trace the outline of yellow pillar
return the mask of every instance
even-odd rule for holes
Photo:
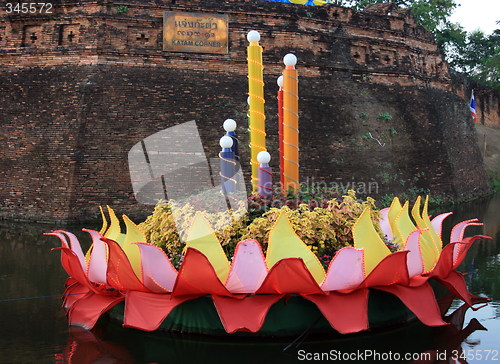
[[[284,58],[284,62],[286,67],[283,72],[284,79],[283,82],[283,120],[284,168],[284,189],[296,191],[299,189],[299,134],[298,123],[299,119],[298,112],[298,74],[295,65],[298,59],[292,54],[287,54]]]
[[[252,173],[252,191],[256,194],[258,181],[258,170],[259,164],[257,160],[258,153],[262,151],[266,151],[266,143],[264,103],[265,103],[264,96],[263,67],[262,58],[262,47],[259,45],[260,35],[257,31],[250,31],[246,37],[250,43],[247,49],[248,59],[249,100],[249,120],[250,146]]]

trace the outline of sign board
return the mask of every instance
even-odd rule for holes
[[[173,52],[209,53],[224,54],[228,54],[228,19],[227,15],[204,13],[176,12],[164,12],[163,37],[163,50]]]

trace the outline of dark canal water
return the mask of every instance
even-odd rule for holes
[[[486,306],[476,311],[459,309],[461,305],[455,300],[449,312],[456,311],[453,320],[457,325],[436,329],[427,328],[417,323],[374,333],[348,336],[342,338],[312,340],[308,338],[283,351],[293,339],[278,341],[242,342],[238,340],[215,340],[201,337],[165,336],[160,337],[120,327],[112,323],[104,323],[91,332],[68,328],[64,313],[60,307],[60,300],[66,275],[60,265],[59,254],[51,251],[59,242],[53,237],[46,237],[41,234],[57,227],[48,225],[18,224],[0,222],[0,363],[11,363],[216,363],[275,363],[300,362],[317,352],[325,360],[339,358],[341,354],[371,354],[371,357],[359,357],[358,362],[378,362],[372,358],[390,359],[390,353],[425,353],[442,360],[445,351],[449,354],[462,354],[469,363],[500,363],[500,194],[495,198],[458,207],[445,226],[448,232],[453,223],[476,217],[485,223],[485,227],[469,228],[468,235],[480,233],[491,236],[493,241],[480,241],[472,247],[460,270],[468,273],[466,279],[472,294],[490,297],[492,301]],[[426,363],[440,362],[431,359],[413,362]],[[81,226],[66,229],[76,232]],[[455,363],[448,359],[440,363]]]

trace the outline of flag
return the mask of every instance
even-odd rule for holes
[[[476,106],[474,95],[474,91],[472,90],[470,102],[470,109],[474,123],[478,122],[477,121]]]

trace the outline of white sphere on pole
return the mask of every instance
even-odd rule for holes
[[[286,66],[295,66],[297,62],[297,58],[294,54],[290,53],[284,56],[283,61]]]
[[[258,31],[252,30],[247,34],[247,40],[250,42],[259,42],[260,40],[260,33]]]
[[[271,158],[270,154],[266,151],[262,151],[258,153],[257,157],[257,161],[261,164],[266,164],[270,162]]]
[[[233,140],[229,135],[228,137],[227,135],[220,138],[220,146],[223,148],[231,148],[233,145]]]
[[[284,83],[284,79],[282,75],[277,78],[277,83],[279,87],[283,87]]]
[[[232,119],[226,119],[223,124],[223,127],[226,132],[230,132],[235,130],[237,126],[236,121]]]

